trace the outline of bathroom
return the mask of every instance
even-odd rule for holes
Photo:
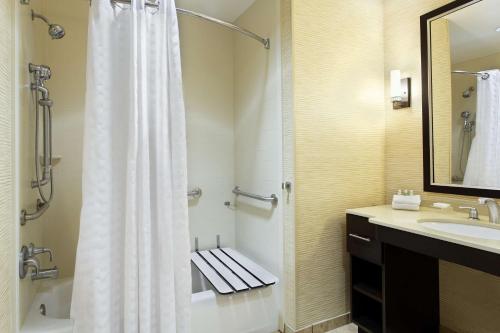
[[[376,0],[372,1],[292,0],[132,0],[7,0],[0,5],[1,80],[0,87],[0,184],[0,332],[206,332],[210,333],[341,332],[500,332],[500,272],[494,267],[500,253],[500,228],[493,223],[496,203],[478,198],[500,199],[500,177],[496,158],[481,159],[480,141],[495,152],[495,127],[483,138],[485,98],[495,112],[494,96],[499,96],[500,22],[499,0]],[[164,126],[141,120],[141,112],[162,122]],[[384,286],[379,293],[364,289],[362,284],[374,287]],[[168,34],[152,33],[163,27]],[[163,320],[154,313],[165,310]]]

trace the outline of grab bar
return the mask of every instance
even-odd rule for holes
[[[201,197],[202,193],[202,190],[198,187],[197,187],[192,190],[187,192],[187,195],[188,197],[197,198]]]
[[[274,205],[277,205],[278,201],[278,197],[274,194],[270,195],[272,196],[267,197],[246,192],[240,190],[239,186],[236,186],[233,190],[232,192],[237,195],[241,195],[247,197],[261,201],[270,202]]]

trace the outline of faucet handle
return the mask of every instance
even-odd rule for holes
[[[35,247],[33,243],[30,243],[28,249],[29,256],[31,257],[35,256],[39,254],[48,253],[50,262],[54,261],[53,260],[53,253],[51,249],[42,247]]]
[[[473,207],[464,206],[460,206],[459,209],[468,209],[469,211],[469,219],[472,220],[480,220],[479,215],[477,208]]]

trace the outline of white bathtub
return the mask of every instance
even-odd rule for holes
[[[62,279],[58,280],[51,280],[43,281],[39,291],[35,297],[24,323],[21,329],[21,333],[72,333],[73,329],[73,321],[69,319],[73,281],[72,279]],[[41,314],[40,309],[43,303],[47,312],[45,316]]]
[[[192,333],[268,333],[277,331],[279,324],[279,313],[278,309],[279,299],[276,286],[257,289],[228,296],[217,295],[210,284],[195,267],[193,267],[192,322]],[[73,279],[63,279],[42,282],[42,286],[35,298],[20,333],[71,333],[73,329],[73,320],[69,320]],[[46,310],[45,316],[40,313],[40,307],[44,303]]]

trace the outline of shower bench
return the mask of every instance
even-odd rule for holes
[[[253,289],[265,287],[278,283],[278,278],[242,254],[235,250],[230,248],[218,248],[207,250],[191,252],[191,261],[216,290],[219,294],[228,295]]]

